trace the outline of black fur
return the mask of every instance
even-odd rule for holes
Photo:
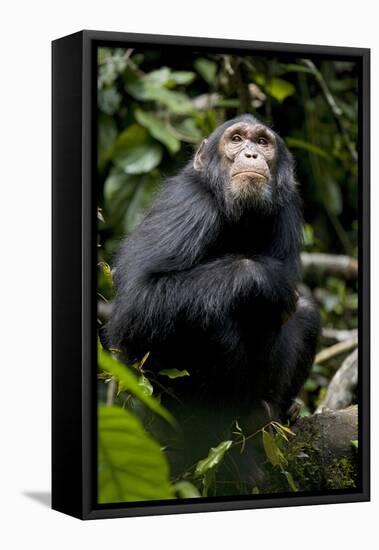
[[[191,405],[191,410],[211,411],[216,415],[226,410],[234,417],[246,416],[261,399],[268,401],[284,413],[306,379],[314,356],[319,328],[319,315],[313,304],[302,298],[298,299],[295,291],[299,280],[299,250],[301,237],[301,218],[300,203],[293,171],[293,160],[281,138],[276,135],[276,163],[269,183],[271,190],[270,201],[261,206],[232,200],[227,191],[228,182],[220,161],[217,145],[226,127],[241,119],[255,125],[257,120],[248,114],[221,125],[209,138],[204,150],[204,172],[197,172],[190,161],[177,176],[165,181],[149,213],[133,234],[122,244],[115,266],[116,295],[112,316],[107,325],[108,344],[122,350],[133,360],[150,351],[150,369],[157,371],[170,368],[187,369],[191,377],[181,378],[170,384],[185,407]]]

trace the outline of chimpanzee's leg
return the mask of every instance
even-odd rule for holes
[[[308,299],[301,297],[298,302],[296,312],[282,327],[278,341],[273,351],[270,372],[268,390],[272,397],[273,402],[279,405],[281,414],[285,417],[309,374],[314,360],[320,328],[320,316],[316,305]],[[270,396],[267,397],[270,402]],[[291,416],[291,410],[288,415]]]

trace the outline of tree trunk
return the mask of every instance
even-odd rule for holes
[[[327,411],[298,419],[292,429],[296,435],[291,437],[284,450],[284,454],[288,461],[287,470],[291,474],[296,486],[299,491],[320,491],[355,488],[357,481],[357,454],[358,426],[358,406],[354,405],[343,410]],[[282,475],[280,490],[284,490],[283,479]]]

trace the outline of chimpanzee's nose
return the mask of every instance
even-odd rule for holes
[[[247,149],[244,153],[246,157],[246,158],[250,158],[257,159],[258,158],[258,154],[255,152],[248,150]]]

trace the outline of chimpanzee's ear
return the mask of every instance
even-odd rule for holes
[[[204,167],[204,150],[205,146],[208,141],[207,139],[203,139],[195,155],[193,163],[193,168],[197,171],[202,171]]]
[[[284,199],[289,197],[288,193],[294,191],[297,185],[294,173],[294,161],[290,152],[282,139],[277,136],[277,148],[276,171],[276,187],[279,194],[283,196]]]

